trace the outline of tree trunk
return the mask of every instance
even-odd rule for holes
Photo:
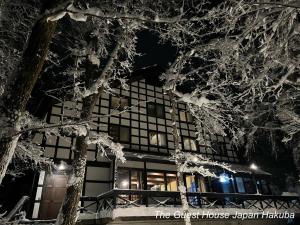
[[[191,222],[189,214],[189,206],[186,194],[186,188],[184,184],[184,179],[183,174],[180,170],[180,168],[182,164],[182,160],[181,156],[182,152],[179,143],[179,132],[177,128],[176,121],[176,106],[175,97],[172,91],[170,90],[169,89],[168,93],[171,103],[171,109],[170,114],[171,112],[172,126],[172,131],[174,139],[175,151],[175,160],[177,168],[177,174],[178,180],[179,186],[178,184],[179,189],[182,206],[183,213],[184,217],[185,225],[191,225]]]
[[[1,184],[6,172],[8,166],[11,160],[15,150],[19,137],[15,135],[19,130],[19,116],[25,111],[26,105],[31,94],[33,88],[39,76],[43,66],[53,34],[54,34],[56,26],[56,22],[47,21],[47,18],[42,18],[36,22],[34,26],[19,66],[12,77],[8,84],[0,102],[0,122],[2,130],[0,140],[0,184]],[[54,6],[52,3],[48,6]],[[45,8],[49,10],[50,8]]]
[[[58,225],[72,225],[76,223],[77,217],[77,211],[83,185],[87,156],[87,150],[88,146],[87,145],[86,140],[88,136],[77,136],[76,140],[73,163],[73,174],[69,177],[68,185],[63,203],[58,216],[56,223]],[[80,118],[83,120],[89,120],[92,115],[93,109],[100,95],[99,93],[85,98],[83,100],[82,112]]]
[[[59,214],[57,218],[56,225],[74,225],[77,220],[77,211],[84,180],[85,171],[87,156],[87,145],[86,141],[88,137],[88,131],[86,136],[80,136],[76,138],[76,142],[74,154],[73,165],[73,173],[69,179],[68,185],[63,203],[62,204]],[[94,65],[87,65],[86,78],[86,84],[87,88],[91,88],[95,83],[95,79],[99,80],[101,79],[108,80],[110,73],[108,72],[110,68],[113,64],[113,62],[116,57],[120,47],[118,42],[111,54],[109,59],[106,65],[101,74],[97,76],[98,72]],[[80,119],[84,121],[88,121],[91,117],[96,103],[104,89],[104,87],[100,86],[97,93],[87,97],[83,99],[82,113],[81,114]]]

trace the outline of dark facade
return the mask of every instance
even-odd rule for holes
[[[97,151],[97,146],[93,145],[89,146],[87,166],[82,196],[94,197],[113,189],[149,190],[156,191],[177,192],[177,185],[176,168],[174,162],[170,157],[174,152],[174,144],[172,132],[172,124],[170,112],[170,98],[164,94],[162,88],[147,84],[144,79],[130,83],[129,90],[116,89],[116,95],[103,94],[94,110],[93,122],[91,126],[92,131],[108,133],[117,142],[122,143],[127,160],[124,164],[116,161],[113,155],[108,154],[104,156]],[[214,160],[230,163],[237,173],[231,174],[218,168],[213,168],[220,178],[209,178],[194,174],[185,174],[185,182],[188,192],[215,192],[219,193],[272,194],[272,190],[268,182],[270,174],[259,169],[250,169],[248,165],[242,164],[243,160],[239,157],[236,149],[231,145],[229,137],[207,134],[204,129],[200,131],[204,141],[200,143],[196,140],[196,131],[192,116],[188,113],[184,104],[179,103],[177,107],[177,126],[180,132],[180,141],[183,151],[204,155]],[[45,148],[45,155],[54,159],[57,164],[57,170],[53,170],[52,173],[41,172],[37,181],[36,192],[34,198],[32,218],[50,219],[55,218],[58,211],[66,189],[68,173],[68,164],[72,159],[72,146],[75,139],[68,137],[62,138],[54,136],[46,137],[42,134],[36,134],[34,141],[42,144]],[[58,123],[65,119],[77,117],[80,111],[81,102],[66,102],[54,105],[46,118],[48,123]],[[119,112],[129,106],[130,111],[121,113]],[[82,206],[88,205],[89,201],[81,202]],[[93,205],[88,210],[93,210]]]

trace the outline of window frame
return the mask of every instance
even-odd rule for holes
[[[128,185],[129,189],[136,190],[144,190],[143,178],[144,174],[144,170],[139,168],[123,167],[118,167],[118,174],[120,170],[126,171],[128,173],[127,177]],[[141,175],[140,180],[138,180],[139,186],[138,184],[139,188],[137,189],[132,189],[132,182],[133,172],[135,171]],[[124,189],[126,188],[122,188],[120,183],[120,179],[121,178],[117,177],[116,182],[117,187],[120,189]]]
[[[179,121],[181,122],[192,123],[194,122],[194,118],[193,117],[188,111],[184,110],[179,110],[178,115],[179,113]],[[181,117],[181,113],[184,113],[185,120],[182,120]],[[187,118],[191,118],[190,120]]]
[[[178,179],[176,171],[160,170],[152,169],[148,169],[145,171],[146,185],[146,189],[144,190],[151,190],[149,189],[148,188],[148,173],[162,173],[164,181],[163,182],[164,188],[165,190],[163,191],[169,191],[168,188],[168,178],[167,180],[168,176],[166,175],[171,174],[175,175],[177,191],[178,191]]]
[[[196,139],[194,139],[188,136],[182,136],[182,148],[184,151],[193,152],[199,152],[199,145]],[[186,139],[190,139],[189,140],[190,149],[186,149],[184,144],[184,140]],[[191,140],[192,141],[194,141],[196,146],[196,149],[194,150],[192,150]]]
[[[131,139],[130,140],[131,134],[131,128],[129,126],[125,126],[114,124],[109,124],[108,131],[108,135],[113,138],[114,143],[115,142],[124,143],[130,143]],[[121,141],[121,135],[120,137],[121,132],[121,128],[125,128],[128,129],[128,141]],[[113,127],[117,127],[118,129],[118,136],[117,138],[111,135],[111,128]]]
[[[147,105],[147,115],[150,116],[164,119],[166,118],[165,113],[165,109],[163,104],[152,102],[148,102]],[[155,114],[154,112],[153,114],[148,111],[150,111],[149,108],[150,105],[153,105],[154,107]],[[160,116],[159,114],[158,116],[158,112],[157,108],[160,107],[162,107],[162,114],[164,114]]]
[[[243,175],[237,175],[235,176],[234,177],[234,182],[236,186],[235,189],[236,189],[236,193],[238,193],[247,194],[245,186],[243,177],[241,176]],[[242,187],[243,191],[239,190],[239,185],[238,183],[240,183]],[[238,181],[239,179],[239,182]]]
[[[242,177],[243,181],[246,195],[247,194],[253,194],[257,193],[257,186],[252,177],[248,176],[244,176]],[[253,189],[251,192],[250,189]]]
[[[166,148],[168,147],[168,142],[166,133],[162,132],[160,132],[153,130],[148,130],[148,137],[149,145],[152,146]],[[164,135],[165,141],[166,144],[164,145],[159,145],[158,135],[160,135],[158,134]],[[151,139],[150,141],[151,135],[151,133],[155,133],[157,136],[156,140],[157,144],[151,144]]]
[[[117,95],[115,96],[110,96],[110,108],[116,110],[124,111],[126,109],[124,108],[129,108],[130,106],[130,100],[128,96]],[[113,107],[113,98],[118,98],[119,100],[119,106],[117,107]],[[128,100],[127,101],[127,106],[123,107],[121,104],[121,100],[124,99]]]

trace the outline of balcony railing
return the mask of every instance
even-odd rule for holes
[[[300,198],[296,196],[285,196],[265,195],[249,194],[227,193],[214,193],[210,192],[204,193],[192,193],[188,192],[187,195],[190,207],[201,209],[221,208],[252,209],[262,211],[268,209],[274,209],[278,210],[293,209],[297,211],[300,210]],[[80,208],[81,212],[91,212],[92,207],[94,213],[104,211],[111,211],[117,208],[142,207],[140,206],[149,207],[180,207],[181,204],[179,192],[156,191],[146,190],[132,190],[116,189],[105,193],[96,197],[81,197],[81,201],[84,202],[84,207]]]

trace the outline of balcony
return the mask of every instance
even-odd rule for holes
[[[146,190],[115,189],[105,193],[96,197],[80,197],[85,206],[80,209],[81,215],[81,219],[87,219],[91,218],[95,219],[95,214],[97,218],[135,217],[142,217],[155,217],[158,210],[163,210],[171,213],[180,210],[181,206],[180,196],[179,192],[156,191]],[[217,212],[221,210],[225,213],[232,213],[237,211],[242,212],[256,212],[261,213],[264,211],[271,211],[282,212],[287,211],[296,213],[300,213],[300,198],[297,196],[285,196],[265,195],[249,194],[227,193],[216,193],[208,192],[206,193],[187,193],[188,198],[191,211],[203,211],[208,210]]]

